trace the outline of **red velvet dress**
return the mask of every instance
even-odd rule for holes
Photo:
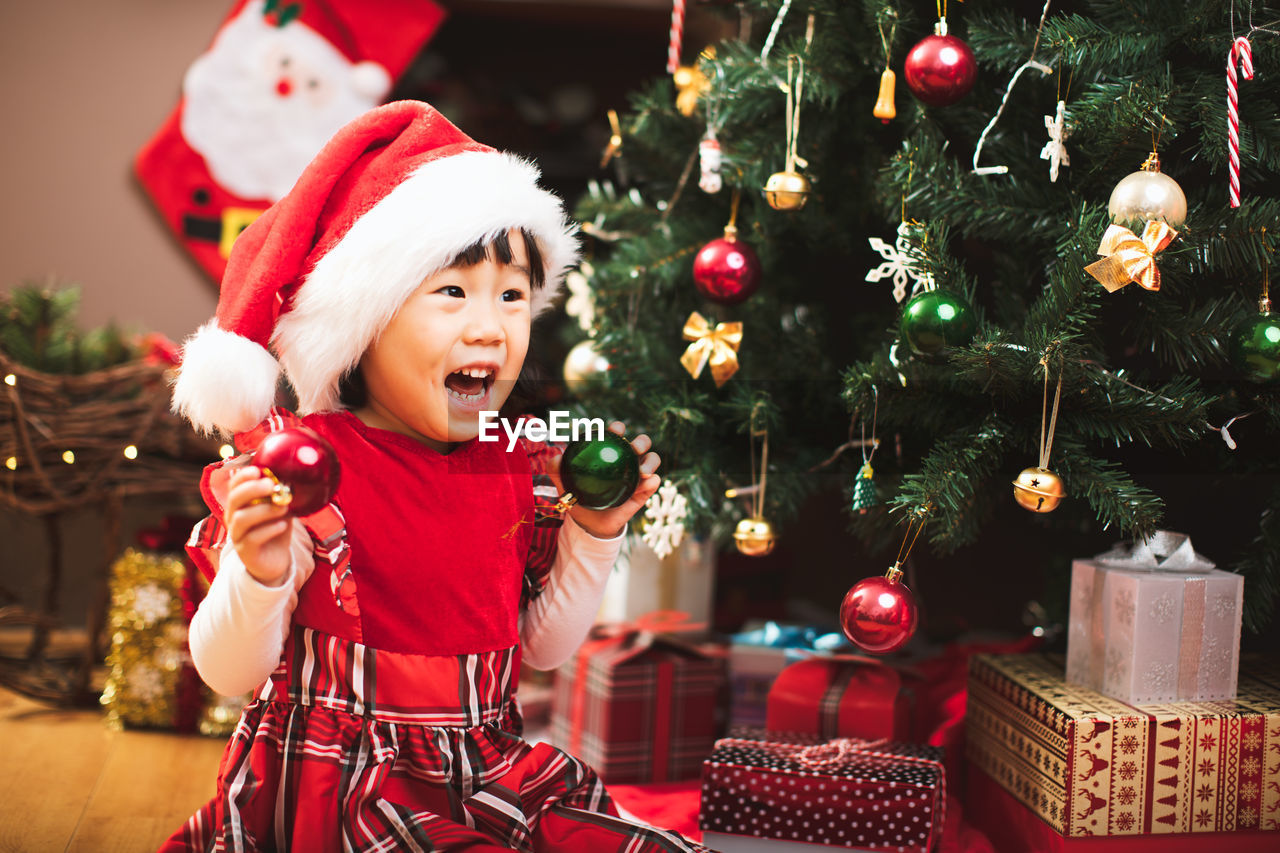
[[[518,613],[525,598],[540,591],[553,558],[559,519],[535,505],[534,485],[547,454],[546,446],[527,444],[508,454],[505,442],[467,442],[446,456],[399,434],[368,427],[347,412],[303,419],[335,445],[343,469],[334,506],[305,520],[316,544],[317,566],[302,588],[280,664],[246,709],[222,759],[216,795],[161,850],[432,851],[702,851],[677,834],[638,826],[619,819],[604,787],[589,766],[556,748],[525,743],[514,695],[519,669]],[[205,495],[215,513],[193,535],[193,558],[211,570],[205,549],[218,545],[223,532],[207,474]],[[294,418],[277,411],[262,428],[236,438],[242,451]]]

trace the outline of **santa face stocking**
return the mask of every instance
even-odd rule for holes
[[[135,166],[139,178],[177,238],[216,281],[221,279],[232,243],[245,227],[290,189],[307,164],[339,128],[385,99],[393,84],[443,21],[445,11],[432,0],[239,0],[207,50],[194,61],[182,80],[182,98],[177,108],[137,156]]]

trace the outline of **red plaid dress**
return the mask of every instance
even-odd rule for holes
[[[638,826],[621,819],[592,768],[555,747],[525,742],[515,694],[519,668],[518,609],[540,591],[552,562],[559,521],[547,508],[554,500],[545,468],[547,448],[530,444],[507,454],[504,443],[466,443],[445,457],[397,434],[366,427],[348,413],[306,417],[305,422],[333,442],[344,469],[334,505],[304,520],[316,543],[317,566],[302,589],[280,665],[246,708],[222,758],[216,796],[167,841],[161,851],[501,851],[705,851],[673,832]],[[203,484],[213,515],[193,533],[192,555],[211,574],[209,552],[225,535],[212,482],[220,469],[212,465]],[[242,450],[254,448],[265,432],[296,420],[277,410],[265,425],[236,439]]]

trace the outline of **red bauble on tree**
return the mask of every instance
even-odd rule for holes
[[[693,264],[693,276],[699,292],[708,299],[724,305],[733,305],[743,302],[755,292],[759,285],[761,267],[758,258],[749,245],[737,238],[737,228],[731,225],[725,227],[725,237],[706,244],[696,255]]]
[[[290,515],[304,517],[319,511],[331,501],[338,487],[340,472],[336,454],[332,446],[319,434],[307,427],[293,427],[270,433],[262,442],[254,454],[253,462],[269,477],[277,483],[271,501],[279,505],[288,505]]]
[[[920,101],[931,106],[945,106],[956,102],[969,92],[975,82],[977,67],[973,52],[964,41],[948,34],[945,18],[935,26],[935,34],[924,38],[913,47],[905,59],[904,78],[909,88]]]
[[[917,622],[917,608],[911,591],[900,582],[901,572],[895,564],[885,575],[867,578],[854,585],[845,596],[841,605],[840,616],[843,631],[850,640],[866,651],[882,653],[894,651],[904,646],[914,633]]]

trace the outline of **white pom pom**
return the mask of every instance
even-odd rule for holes
[[[388,71],[380,64],[370,61],[363,61],[355,64],[351,71],[351,84],[355,92],[374,101],[382,101],[390,91],[392,82]]]

